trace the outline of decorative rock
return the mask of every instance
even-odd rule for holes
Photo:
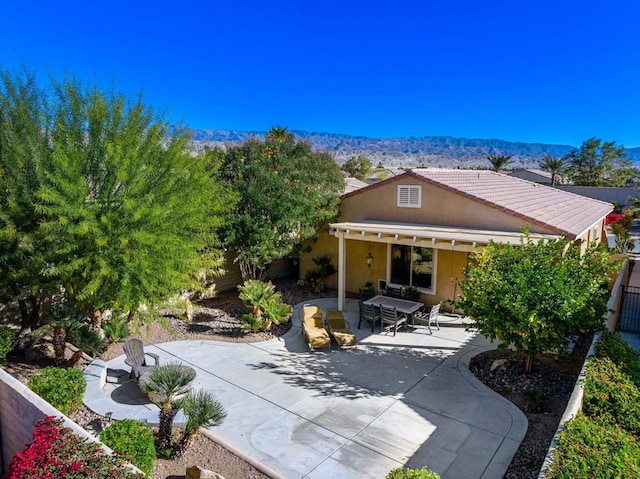
[[[223,476],[215,472],[206,470],[201,468],[197,466],[193,466],[186,469],[186,474],[185,479],[225,479]]]
[[[490,367],[490,371],[496,371],[494,370],[504,371],[506,370],[507,362],[508,364],[508,359],[500,359],[493,361],[493,362]]]

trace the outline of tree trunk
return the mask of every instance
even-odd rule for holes
[[[185,431],[174,453],[174,457],[177,458],[181,457],[184,452],[192,445],[194,441],[198,431],[198,429],[194,429],[196,430]]]
[[[54,361],[56,365],[61,366],[65,361],[66,339],[66,333],[65,329],[61,326],[54,326],[53,331],[53,336],[52,340],[54,351]]]
[[[160,452],[167,450],[171,448],[171,440],[172,426],[174,415],[170,402],[166,402],[161,405],[159,416],[158,437],[158,448]]]
[[[528,352],[525,357],[525,362],[524,373],[531,373],[533,368],[534,354],[529,354]]]

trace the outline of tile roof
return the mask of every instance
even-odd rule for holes
[[[407,175],[414,175],[440,187],[462,195],[518,217],[530,223],[544,226],[573,240],[613,210],[613,206],[609,203],[589,198],[500,173],[484,170],[430,169],[415,169]]]

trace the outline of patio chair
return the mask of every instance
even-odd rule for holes
[[[406,316],[402,315],[399,315],[395,307],[391,308],[383,306],[381,306],[381,320],[380,333],[382,330],[387,324],[389,331],[393,327],[394,337],[398,329],[402,324],[406,323]]]
[[[363,288],[359,289],[359,302],[363,302],[376,296],[375,291],[373,287],[369,287],[367,288]]]
[[[410,288],[405,291],[405,299],[410,301],[419,302],[420,302],[421,293],[420,292],[417,288]]]
[[[391,297],[398,298],[402,298],[402,287],[396,286],[387,285],[385,292],[385,295]]]
[[[302,332],[311,351],[313,351],[317,348],[330,347],[331,341],[328,333],[323,325],[322,310],[319,306],[307,305],[303,305]]]
[[[360,316],[358,324],[358,329],[360,329],[363,320],[371,322],[371,331],[373,332],[376,323],[381,320],[380,313],[374,305],[370,304],[366,304],[360,303]]]
[[[427,322],[428,329],[430,334],[432,334],[431,323],[434,321],[438,330],[440,329],[438,319],[439,311],[442,303],[437,303],[431,307],[428,313],[422,310],[414,313],[414,318],[418,318]]]
[[[159,356],[153,353],[145,352],[142,341],[136,338],[128,338],[123,346],[126,357],[125,364],[131,367],[130,378],[138,380],[143,373],[159,365]],[[148,365],[146,362],[146,356],[148,356],[154,360],[154,365]]]
[[[356,345],[356,336],[350,329],[345,319],[344,312],[335,310],[331,310],[326,312],[326,323],[328,332],[337,342],[340,348],[355,347]]]

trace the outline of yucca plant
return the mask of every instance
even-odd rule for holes
[[[190,383],[195,377],[196,373],[194,369],[177,362],[170,362],[152,369],[145,375],[141,376],[140,385],[141,390],[146,393],[152,392],[156,394],[158,399],[152,401],[160,408],[159,416],[158,439],[158,449],[162,452],[171,448],[171,435],[173,418],[181,406],[181,396],[190,390]]]
[[[198,390],[187,395],[182,402],[182,406],[184,414],[188,419],[179,443],[176,447],[175,456],[179,457],[192,445],[199,428],[203,427],[207,428],[221,424],[227,414],[221,403],[210,393],[202,390]]]

